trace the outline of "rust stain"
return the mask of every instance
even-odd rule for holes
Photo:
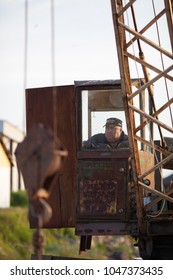
[[[113,180],[80,180],[79,184],[80,194],[80,212],[84,214],[91,215],[108,215],[116,214],[117,200],[117,182]]]

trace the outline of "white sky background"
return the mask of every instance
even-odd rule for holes
[[[118,65],[113,28],[110,3],[110,0],[55,0],[55,77],[55,85],[73,84],[75,80],[100,79],[118,79]],[[23,128],[24,81],[24,52],[24,0],[0,0],[0,38],[1,38],[0,51],[0,118],[9,121],[20,128]],[[27,60],[27,88],[50,86],[52,85],[51,34],[51,11],[50,0],[28,0],[28,43],[27,47],[28,51]]]
[[[27,79],[26,88],[52,86],[53,77],[52,72],[51,33],[51,0],[28,0],[28,33],[27,56],[27,73],[24,73],[24,49],[25,43],[24,39],[25,11],[25,0],[0,0],[0,101],[0,119],[9,121],[23,130],[24,124],[25,111],[24,104],[24,78],[26,74]],[[113,27],[110,0],[54,0],[55,8],[54,12],[55,18],[55,85],[73,84],[75,80],[90,80],[119,79],[119,69]],[[139,29],[142,28],[151,10],[151,0],[140,0],[136,2],[140,4],[139,13],[136,15],[140,22]],[[164,24],[160,24],[162,42],[166,44]],[[155,0],[156,7],[158,11],[163,7],[163,0]],[[150,55],[151,59],[150,63],[156,64],[158,59],[153,60],[153,54],[145,52],[146,56]],[[134,65],[134,77],[138,76]],[[151,30],[154,36],[156,36],[156,30]],[[160,93],[157,102],[161,101],[161,94]]]

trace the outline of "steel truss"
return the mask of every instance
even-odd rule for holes
[[[132,169],[133,173],[134,189],[136,197],[137,210],[137,214],[140,232],[146,234],[146,225],[143,218],[150,219],[146,213],[149,208],[159,201],[163,199],[173,203],[173,198],[169,195],[173,193],[173,185],[170,181],[170,186],[169,190],[165,191],[154,186],[145,184],[143,180],[147,175],[162,169],[162,167],[173,162],[173,151],[168,147],[162,132],[164,130],[173,138],[173,123],[171,122],[173,98],[173,92],[168,93],[168,85],[172,89],[173,75],[173,65],[172,61],[173,57],[173,15],[172,2],[168,0],[163,1],[163,7],[156,13],[153,5],[153,15],[146,23],[147,15],[144,21],[145,25],[139,31],[138,23],[141,19],[135,15],[139,15],[138,5],[140,0],[123,1],[121,0],[111,0],[112,13],[119,64],[123,99],[126,117],[127,127],[130,144]],[[155,160],[153,166],[147,172],[142,173],[140,162],[139,153],[141,146],[143,150],[148,149],[159,156],[159,162]],[[150,30],[154,28],[158,28],[159,24],[164,19],[164,24],[165,32],[168,36],[169,42],[166,46],[161,44],[158,32],[158,40],[154,40],[155,36],[149,38]],[[138,89],[133,92],[131,63],[135,63],[141,70],[144,79],[139,79]],[[135,103],[135,99],[141,96],[144,93],[144,103],[147,95],[151,103],[151,107],[148,112],[145,107]],[[156,53],[156,57],[160,57],[162,62],[159,68],[156,64],[151,58],[147,59],[144,55],[143,49],[152,53]],[[153,200],[144,206],[144,195],[147,190],[157,197]],[[165,87],[165,92],[154,92],[153,87],[161,82]],[[170,121],[164,122],[160,120],[160,115],[169,110],[170,116]],[[159,136],[159,144],[154,142],[153,127],[158,128]],[[156,101],[165,93],[164,101],[159,109]],[[150,130],[150,137],[147,138],[145,130],[148,126]],[[137,115],[140,119],[140,123],[135,122]],[[152,77],[150,77],[149,71],[152,71]],[[139,57],[135,54],[137,49]],[[166,61],[165,67],[162,60]],[[172,163],[170,169],[173,169]]]

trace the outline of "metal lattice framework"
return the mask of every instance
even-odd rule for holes
[[[147,175],[162,169],[163,166],[169,163],[173,160],[173,154],[171,147],[167,147],[164,135],[168,135],[170,138],[173,137],[173,119],[172,115],[173,97],[172,85],[173,79],[173,4],[171,0],[156,1],[152,0],[146,2],[138,0],[125,1],[119,0],[111,0],[112,12],[117,49],[122,87],[122,92],[125,110],[131,153],[132,157],[131,159],[137,207],[137,212],[140,231],[144,234],[146,230],[142,218],[146,215],[146,208],[164,198],[173,203],[173,199],[169,196],[173,191],[171,188],[166,192],[161,189],[159,190],[153,186],[147,186],[143,180]],[[156,161],[156,157],[153,165],[147,172],[142,173],[140,164],[139,151],[142,144],[144,149],[149,149],[154,154],[159,155],[159,160]],[[158,197],[147,205],[144,205],[143,195],[145,191],[149,191]],[[142,79],[138,78],[138,89],[134,91],[131,82],[134,76],[132,76],[135,68],[137,69],[137,75],[141,74]],[[151,103],[149,110],[142,104],[137,104],[136,99],[142,95],[144,95],[143,103],[147,102],[146,97]],[[159,142],[155,142],[153,131],[157,130]],[[162,32],[160,35],[160,27],[162,27]],[[138,117],[141,121],[137,121]],[[147,8],[147,13],[144,9]],[[171,169],[173,169],[173,163]]]

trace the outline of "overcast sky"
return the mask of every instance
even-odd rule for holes
[[[28,88],[49,86],[53,86],[51,40],[51,0],[28,0],[28,19],[27,24],[28,28],[27,37],[27,71],[24,71],[25,55],[25,0],[0,0],[0,98],[0,119],[8,121],[22,129],[23,128],[25,111],[24,110],[24,87]],[[73,84],[74,80],[86,80],[119,79],[119,69],[113,27],[110,0],[54,0],[54,9],[55,23],[54,27],[55,55],[55,85]],[[138,10],[136,16],[139,23],[139,31],[148,20],[150,15],[153,17],[153,12],[151,4],[152,0],[137,0]],[[167,44],[166,31],[162,20],[159,27],[161,39],[163,44]],[[153,55],[152,51],[147,52],[147,49],[144,53],[149,61],[149,63],[157,64],[159,60]],[[155,0],[156,8],[158,12],[163,6],[163,0]],[[156,30],[151,28],[150,33],[152,39],[157,36]],[[160,102],[163,95],[161,93],[156,101]],[[137,77],[137,73],[134,66],[134,72],[133,77]]]
[[[53,78],[52,71],[51,32],[51,0],[28,0],[28,25],[27,62],[27,72],[24,72],[25,20],[25,0],[0,0],[0,81],[0,119],[6,120],[22,129],[23,125],[24,80],[27,77],[26,88],[34,87],[51,86]],[[73,84],[74,80],[99,79],[117,79],[119,75],[111,12],[110,0],[54,0],[55,6],[54,12],[55,18],[55,85]]]

